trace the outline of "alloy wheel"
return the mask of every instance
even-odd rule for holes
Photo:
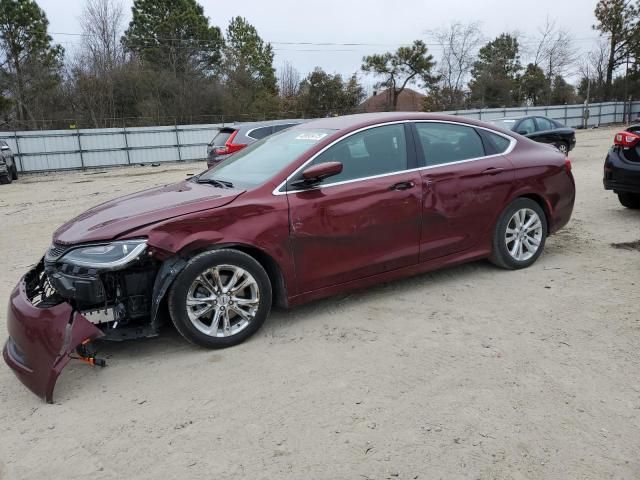
[[[557,146],[557,147],[560,152],[566,156],[567,154],[568,156],[568,148],[566,144],[562,143]]]
[[[193,281],[188,290],[186,304],[187,314],[193,326],[206,335],[214,337],[227,337],[235,335],[247,328],[255,318],[260,304],[260,293],[257,281],[249,272],[237,266],[231,265],[218,265],[204,271]]]
[[[522,208],[514,213],[507,225],[505,236],[505,241],[507,249],[512,258],[518,261],[525,261],[534,256],[540,247],[542,241],[543,231],[543,226],[540,218],[534,210],[527,208]]]

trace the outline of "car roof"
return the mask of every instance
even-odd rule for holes
[[[458,123],[487,128],[495,130],[502,130],[500,128],[475,119],[460,116],[437,113],[409,112],[380,112],[376,113],[366,113],[349,115],[311,120],[303,124],[292,127],[292,129],[304,130],[314,128],[320,129],[343,130],[352,130],[378,124],[401,121],[417,121],[421,120],[440,121]]]
[[[250,122],[236,122],[229,124],[224,125],[219,128],[231,128],[235,129],[246,128],[257,128],[265,126],[269,126],[287,124],[297,124],[310,121],[306,119],[280,119],[278,120],[273,120]]]

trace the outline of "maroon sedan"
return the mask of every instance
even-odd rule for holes
[[[229,347],[245,340],[260,328],[274,304],[289,307],[319,298],[463,262],[486,258],[502,268],[515,269],[528,267],[542,254],[546,238],[569,222],[576,192],[569,161],[554,148],[484,123],[442,114],[380,113],[323,119],[299,125],[253,144],[217,166],[189,180],[137,193],[99,205],[59,228],[42,260],[24,276],[11,295],[8,316],[9,336],[3,358],[27,387],[50,402],[57,376],[71,357],[100,365],[90,342],[97,338],[120,340],[157,335],[165,315],[188,341],[209,348]]]

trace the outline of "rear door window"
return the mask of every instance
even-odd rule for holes
[[[265,138],[273,133],[273,126],[265,126],[267,127],[262,127],[256,128],[248,132],[247,135],[249,137],[258,140]]]
[[[555,128],[553,123],[549,119],[542,117],[536,117],[537,129],[539,131],[545,131],[552,130]]]
[[[419,139],[425,158],[426,166],[433,166],[482,157],[486,155],[481,137],[474,128],[462,125],[431,122],[415,123]]]
[[[487,130],[480,130],[479,132],[483,137],[485,139],[485,143],[488,143],[485,150],[487,154],[501,154],[505,152],[509,147],[511,143],[511,140],[501,135],[491,132]]]

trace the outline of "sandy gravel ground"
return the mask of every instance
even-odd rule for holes
[[[0,367],[0,479],[313,479],[640,479],[640,252],[611,245],[640,239],[640,211],[625,210],[601,185],[602,161],[614,132],[613,128],[578,133],[578,148],[571,154],[579,193],[573,219],[566,229],[548,240],[546,252],[534,266],[524,271],[509,272],[478,262],[315,303],[289,312],[275,312],[257,335],[240,346],[222,351],[207,351],[189,345],[170,327],[159,339],[107,346],[103,350],[110,365],[103,370],[72,363],[58,380],[55,405],[47,405],[26,390],[3,363]],[[94,204],[145,187],[171,182],[199,169],[196,164],[28,176],[0,189],[0,304],[4,306],[16,281],[43,253],[56,226]],[[0,307],[0,332],[6,332],[4,307]]]

